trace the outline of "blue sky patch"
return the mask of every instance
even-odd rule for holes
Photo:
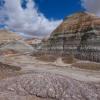
[[[81,5],[81,1],[79,0],[35,0],[36,4],[38,7],[40,12],[42,12],[47,18],[52,19],[52,18],[55,19],[61,19],[68,15],[69,15],[76,12],[84,11],[84,9]]]

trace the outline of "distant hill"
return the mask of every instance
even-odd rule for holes
[[[16,40],[18,40],[22,39],[22,37],[16,33],[6,30],[0,30],[0,43],[8,42]]]
[[[12,54],[21,53],[21,54],[33,52],[34,51],[33,47],[26,43],[23,38],[19,35],[17,33],[6,30],[0,30],[0,54],[2,55],[3,54],[7,55],[8,54]]]
[[[41,39],[40,38],[32,37],[34,38],[26,39],[25,38],[25,42],[29,44],[29,45],[33,45],[41,43]]]

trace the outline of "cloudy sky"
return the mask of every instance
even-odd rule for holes
[[[49,35],[62,21],[64,17],[76,12],[82,11],[86,11],[94,13],[99,16],[100,16],[100,0],[0,0],[0,28],[8,28],[6,29],[12,30],[18,32],[23,35],[28,37],[33,36],[37,36],[41,37]]]

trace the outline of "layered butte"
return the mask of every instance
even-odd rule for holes
[[[44,51],[48,51],[45,53],[54,54],[65,55],[69,54],[73,55],[78,58],[81,59],[90,60],[99,62],[100,60],[100,29],[100,18],[90,13],[85,12],[81,12],[72,15],[65,18],[61,24],[52,32],[49,38],[44,44],[42,50]]]

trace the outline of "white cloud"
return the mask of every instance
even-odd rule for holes
[[[87,11],[95,14],[99,16],[100,16],[100,0],[80,0],[82,1],[82,5]]]
[[[34,0],[28,0],[27,7],[27,9],[24,9],[22,8],[20,2],[21,4],[20,0],[5,0],[5,4],[4,9],[3,8],[0,12],[0,17],[1,15],[3,16],[5,15],[9,17],[9,20],[4,21],[4,22],[8,27],[10,29],[14,30],[18,32],[21,32],[26,33],[30,35],[42,36],[50,34],[61,22],[61,20],[50,20],[45,17],[42,13],[38,11],[38,9],[35,4],[36,3],[32,1]]]

